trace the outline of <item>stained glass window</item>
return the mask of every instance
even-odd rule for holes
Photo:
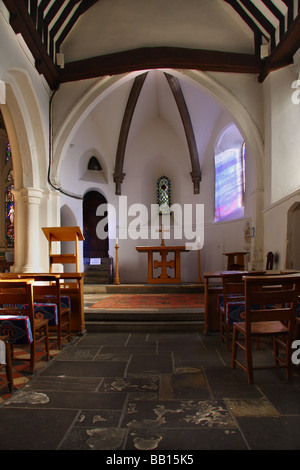
[[[160,212],[163,213],[168,213],[170,212],[171,202],[171,182],[169,178],[165,176],[162,176],[158,179],[157,184],[157,203],[160,207]]]
[[[10,160],[11,156],[11,148],[9,143],[7,143],[6,148],[6,155],[5,160],[6,158],[6,163]]]
[[[7,247],[13,247],[14,245],[14,201],[13,190],[14,186],[11,184],[6,188],[5,195],[5,205],[6,233],[6,241]]]
[[[232,214],[239,209],[244,207],[245,175],[245,146],[243,143],[242,148],[234,148],[223,151],[215,155],[215,220],[219,220]]]

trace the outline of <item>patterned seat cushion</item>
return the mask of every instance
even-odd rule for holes
[[[48,321],[48,325],[51,326],[57,326],[58,324],[58,316],[57,305],[54,303],[34,303],[34,308],[35,318],[40,319],[47,319]]]
[[[62,296],[61,297],[61,308],[70,308],[71,310],[71,301],[69,296],[64,295]],[[46,299],[44,300],[48,302],[48,298],[50,303],[53,303],[53,299],[56,298],[52,295],[46,295],[44,298]]]
[[[226,323],[230,325],[231,325],[235,322],[241,322],[245,321],[245,303],[243,302],[228,302],[226,306]]]
[[[48,325],[51,326],[57,326],[58,324],[58,319],[57,304],[48,302],[50,303],[45,302],[47,303],[34,303],[34,310],[35,318],[40,319],[47,319],[48,321]],[[5,307],[18,308],[16,309],[22,310],[26,310],[28,307],[28,305],[22,304],[11,304],[9,305],[5,305]]]
[[[20,344],[31,344],[33,340],[32,332],[31,328],[29,316],[11,315],[0,315],[0,335],[9,335],[9,343]]]

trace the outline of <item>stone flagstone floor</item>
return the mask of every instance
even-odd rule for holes
[[[284,370],[255,371],[255,385],[248,385],[246,373],[242,369],[231,370],[231,354],[221,342],[218,334],[203,335],[197,332],[103,332],[95,326],[86,335],[77,338],[71,345],[67,346],[48,364],[30,379],[28,383],[0,405],[0,450],[69,450],[144,451],[251,450],[300,450],[300,369],[295,367],[293,382],[286,384]],[[268,363],[274,359],[268,344],[261,344],[260,350],[254,351],[255,363]]]

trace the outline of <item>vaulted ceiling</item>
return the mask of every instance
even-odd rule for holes
[[[294,55],[300,46],[300,0],[163,0],[142,1],[138,0],[2,0],[10,13],[10,23],[15,33],[22,35],[35,60],[38,73],[43,74],[51,89],[57,89],[61,83],[135,71],[161,68],[194,69],[205,71],[223,71],[256,74],[261,82],[274,70],[292,64]]]

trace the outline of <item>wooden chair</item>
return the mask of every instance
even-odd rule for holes
[[[33,295],[33,279],[0,279],[0,304],[2,307],[0,313],[0,334],[9,335],[9,341],[13,350],[14,344],[26,344],[30,346],[30,373],[34,373],[36,364],[37,345],[44,341],[44,353],[38,358],[46,357],[48,362],[50,358],[48,325],[48,321],[44,319],[37,319],[34,314]],[[23,305],[28,305],[25,312]],[[22,308],[17,308],[19,304]]]
[[[48,320],[48,333],[55,332],[58,348],[61,349],[63,338],[70,342],[71,338],[71,307],[70,298],[66,295],[61,294],[60,274],[52,274],[32,273],[28,274],[22,273],[7,273],[1,276],[1,278],[6,279],[34,279],[35,282],[33,286],[34,306],[35,318],[44,318]]]
[[[8,336],[0,336],[0,340],[4,346],[5,356],[5,362],[1,363],[0,364],[0,369],[5,369],[6,373],[6,382],[5,380],[0,383],[0,389],[4,388],[4,387],[8,386],[10,393],[12,393],[14,388],[13,379],[11,360],[11,349]]]
[[[220,328],[221,341],[226,343],[227,349],[228,351],[230,348],[230,333],[234,321],[240,321],[245,310],[244,297],[244,284],[243,277],[244,273],[225,272],[221,273],[222,283],[222,294],[219,298]]]
[[[63,299],[61,294],[60,281],[60,275],[42,275],[38,274],[33,277],[35,281],[43,282],[45,284],[40,285],[34,284],[33,289],[35,316],[43,316],[47,317],[47,310],[51,316],[51,321],[49,318],[48,326],[49,332],[55,332],[57,340],[58,349],[61,349],[63,339],[70,342],[71,338],[71,309],[69,305],[63,303]],[[55,306],[55,314],[51,314],[49,310],[51,306]],[[21,275],[21,279],[25,277],[25,275]]]
[[[266,366],[254,367],[252,357],[252,341],[253,337],[273,337],[275,364],[273,367],[285,367],[287,381],[291,378],[292,373],[291,350],[295,323],[297,300],[300,290],[300,275],[279,275],[277,276],[244,276],[245,288],[245,322],[234,322],[233,329],[232,368],[236,368],[236,363],[248,373],[248,381],[250,384],[254,383],[253,370],[269,368],[273,366]],[[237,360],[237,345],[246,352],[246,362],[245,364]],[[285,360],[279,356],[279,345],[283,347],[285,352]],[[240,334],[244,337],[245,343],[240,342],[238,336]]]

